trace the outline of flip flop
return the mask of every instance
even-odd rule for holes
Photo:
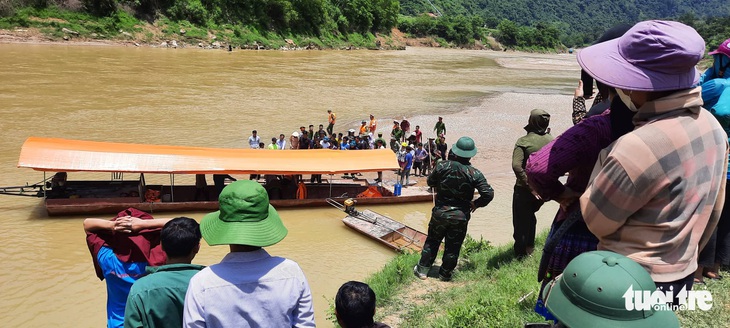
[[[710,279],[715,280],[721,280],[723,277],[720,275],[716,273],[712,272],[707,272],[703,273],[703,276]]]
[[[697,278],[694,278],[693,283],[693,284],[698,285],[704,285],[706,284],[704,280],[701,280]]]

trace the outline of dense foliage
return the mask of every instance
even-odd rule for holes
[[[82,8],[77,8],[94,15],[103,17],[112,16],[122,8],[130,9],[137,17],[155,19],[160,14],[174,21],[187,21],[198,26],[213,27],[225,24],[243,26],[261,31],[271,31],[284,35],[289,33],[319,36],[323,33],[333,34],[389,32],[396,23],[400,8],[398,0],[81,0]],[[13,16],[13,8],[33,7],[38,8],[58,5],[45,0],[0,0],[0,16]],[[62,6],[67,2],[58,1]]]
[[[560,41],[567,46],[579,46],[593,42],[605,29],[620,23],[634,23],[645,19],[676,18],[685,15],[692,15],[696,17],[721,17],[730,15],[730,7],[726,0],[555,0],[430,0],[444,15],[472,15],[480,17],[487,27],[493,28],[507,20],[514,22],[517,27],[526,26],[542,29],[548,24],[560,31]],[[426,0],[401,0],[401,13],[405,15],[416,15],[426,12],[435,12],[434,8]],[[518,40],[513,45],[519,45]],[[542,28],[537,27],[542,24]]]
[[[707,41],[708,47],[713,48],[730,35],[730,9],[725,0],[437,0],[0,0],[0,26],[34,26],[45,28],[56,34],[61,34],[62,27],[77,30],[83,35],[95,34],[113,37],[122,32],[120,26],[134,26],[133,20],[163,21],[165,36],[185,30],[189,39],[207,39],[211,33],[223,40],[274,47],[285,38],[325,48],[343,40],[353,45],[375,44],[375,33],[389,33],[394,26],[409,35],[417,37],[434,37],[442,45],[473,46],[476,40],[498,47],[488,36],[492,36],[504,46],[517,49],[543,51],[590,44],[607,29],[619,23],[634,23],[641,20],[662,18],[677,19],[696,27]],[[46,19],[55,15],[64,16],[65,23]]]

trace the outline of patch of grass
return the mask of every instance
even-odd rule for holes
[[[462,248],[462,263],[457,270],[452,287],[429,296],[434,299],[423,305],[412,308],[403,322],[403,327],[520,327],[529,322],[539,322],[544,321],[541,316],[535,313],[532,308],[536,301],[539,284],[535,279],[540,253],[520,261],[514,257],[511,244],[492,248],[487,241],[478,241],[468,238]],[[538,239],[537,250],[545,240],[545,232]],[[439,305],[433,308],[432,302]],[[423,311],[420,307],[426,307]]]
[[[694,310],[696,311],[681,311],[677,312],[681,327],[727,327],[730,321],[730,281],[727,276],[728,268],[723,268],[726,275],[725,279],[721,280],[713,280],[705,278],[706,285],[696,284],[693,285],[693,290],[709,290],[713,298],[713,307],[708,311]]]
[[[131,33],[141,31],[141,22],[124,11],[118,11],[111,15],[106,17],[97,17],[86,13],[63,10],[56,7],[37,8],[29,7],[16,10],[12,16],[0,18],[0,28],[27,27],[38,27],[48,35],[54,37],[62,37],[64,28],[78,33],[79,36],[88,37],[93,33],[100,34],[106,36],[117,36],[123,32]]]
[[[452,283],[444,288],[438,288],[418,297],[419,302],[405,301],[409,296],[402,296],[417,288],[420,282],[412,274],[411,270],[418,260],[418,255],[402,255],[395,258],[383,269],[368,280],[371,286],[377,285],[376,294],[378,298],[378,318],[400,317],[399,327],[521,327],[530,322],[544,322],[544,319],[533,311],[541,284],[535,280],[542,249],[547,233],[545,230],[537,239],[536,251],[530,258],[518,259],[513,255],[512,244],[492,248],[487,241],[467,238],[462,248],[461,259]],[[682,327],[725,327],[730,320],[730,279],[721,280],[707,280],[707,285],[696,285],[695,290],[706,289],[710,291],[713,297],[713,308],[709,311],[681,311],[677,312]]]
[[[396,293],[401,287],[414,280],[413,268],[420,258],[420,253],[407,253],[399,255],[385,265],[381,270],[370,277],[366,281],[376,294],[377,300],[380,305],[388,304]]]

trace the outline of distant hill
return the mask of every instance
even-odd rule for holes
[[[709,16],[730,16],[730,3],[726,0],[429,0],[445,15],[461,15],[470,16],[475,15],[483,18],[488,27],[495,27],[503,19],[508,19],[521,25],[533,26],[539,22],[556,24],[565,34],[562,39],[565,45],[589,43],[609,27],[622,23],[632,24],[641,20],[654,19],[676,19],[682,16],[691,16],[705,18]],[[412,16],[435,11],[427,0],[401,0],[401,14]]]

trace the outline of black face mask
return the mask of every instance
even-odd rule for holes
[[[610,107],[610,117],[612,134],[613,140],[616,140],[627,133],[633,131],[634,127],[632,119],[635,114],[621,100],[618,96],[615,96],[612,101]]]

